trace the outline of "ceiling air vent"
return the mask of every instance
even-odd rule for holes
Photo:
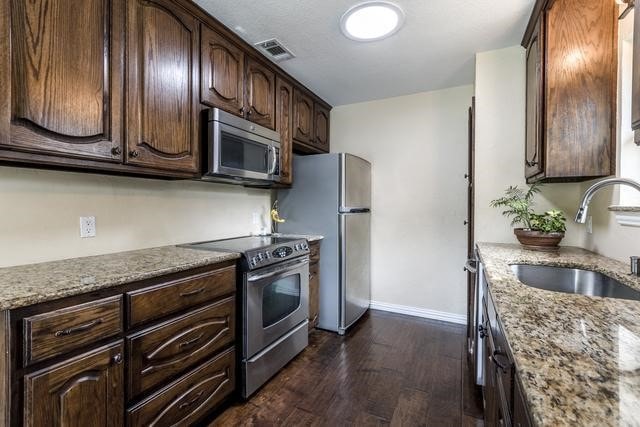
[[[276,39],[272,39],[264,41],[255,44],[256,47],[262,51],[275,62],[278,62],[290,59],[296,56],[292,52],[285,47]]]

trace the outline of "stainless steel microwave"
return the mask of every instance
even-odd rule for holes
[[[209,109],[208,120],[208,141],[207,170],[202,178],[206,180],[214,180],[238,183],[262,185],[280,181],[280,134],[276,132],[216,108]]]

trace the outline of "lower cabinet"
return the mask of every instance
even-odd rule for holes
[[[217,265],[200,268],[105,290],[9,311],[10,333],[13,337],[10,349],[12,380],[10,425],[37,427],[44,426],[110,427],[131,426],[188,426],[202,421],[235,391],[236,280],[234,260]],[[165,302],[146,303],[145,298],[152,298],[159,293],[165,296]],[[37,349],[47,357],[34,357],[31,349]]]
[[[310,255],[309,278],[309,331],[310,331],[317,327],[319,314],[319,298],[320,276],[320,241],[310,242]]]
[[[164,426],[189,425],[198,420],[208,412],[210,408],[217,405],[234,390],[235,378],[235,351],[230,349],[179,379],[127,411],[128,426]]]
[[[484,338],[484,383],[483,391],[485,406],[485,426],[514,426],[527,427],[531,425],[526,403],[504,332],[499,319],[490,293],[485,289],[482,307],[484,331],[487,331]]]
[[[121,340],[112,344],[64,361],[25,376],[24,381],[24,425],[36,427],[43,426],[110,426],[117,427],[123,425],[124,391],[123,344]]]

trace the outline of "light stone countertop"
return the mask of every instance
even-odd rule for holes
[[[12,309],[16,308],[138,281],[239,258],[241,254],[204,251],[172,246],[161,247],[86,257],[4,268],[0,268],[0,310]]]
[[[638,206],[629,206],[611,205],[613,206],[609,206],[608,210],[614,212],[640,212],[640,207]]]
[[[593,297],[548,291],[526,286],[520,282],[510,268],[510,264],[522,263],[581,268],[601,272],[640,291],[640,278],[631,276],[627,264],[578,248],[565,247],[556,253],[547,253],[526,250],[517,245],[478,243],[479,253],[484,266],[489,287],[521,380],[531,416],[537,426],[640,426],[640,301]]]

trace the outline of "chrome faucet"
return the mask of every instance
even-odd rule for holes
[[[640,183],[630,179],[622,178],[609,178],[597,182],[587,189],[583,196],[578,210],[575,217],[575,222],[584,224],[586,221],[588,209],[590,203],[595,193],[605,187],[618,184],[621,185],[626,185],[636,189],[636,190],[640,191]]]

